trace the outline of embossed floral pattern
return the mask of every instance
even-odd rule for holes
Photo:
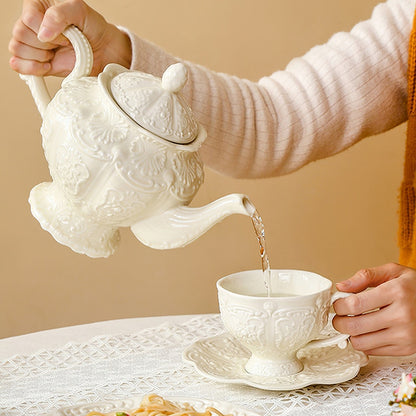
[[[102,112],[93,113],[87,125],[88,127],[87,132],[89,141],[93,143],[98,143],[105,145],[120,143],[128,138],[129,131],[129,127],[119,114],[112,111],[104,111]]]
[[[224,325],[228,328],[232,328],[232,331],[236,337],[242,340],[246,346],[256,346],[266,344],[265,319],[271,315],[266,311],[255,310],[255,309],[238,305],[228,305],[222,302],[220,304],[221,310],[225,312],[223,316]]]
[[[166,167],[167,155],[167,151],[166,147],[159,144],[152,140],[147,138],[141,134],[139,139],[132,140],[129,146],[130,154],[129,161],[130,159],[130,164],[134,166],[134,172],[131,176],[135,176],[136,181],[140,182],[140,178],[144,176],[155,176],[160,174]]]
[[[73,148],[68,146],[59,146],[56,155],[56,162],[51,167],[51,173],[53,178],[62,184],[62,185],[67,192],[75,196],[80,192],[80,188],[90,177],[89,171],[86,165],[83,161],[80,154]]]
[[[269,349],[268,342],[268,337],[272,337],[275,346],[278,350],[284,343],[288,350],[294,351],[306,343],[304,340],[311,340],[313,337],[312,333],[315,323],[315,307],[309,307],[299,308],[295,310],[291,309],[286,310],[279,308],[272,302],[265,302],[263,310],[241,305],[228,304],[220,299],[220,308],[223,314],[224,325],[245,345],[249,347],[251,346],[260,349]]]
[[[86,110],[100,107],[102,103],[100,97],[99,87],[95,79],[86,77],[68,83],[61,88],[54,97],[52,104],[53,108],[60,114],[64,116],[72,116],[77,109],[81,113]]]
[[[83,117],[76,117],[77,112],[75,112],[71,126],[71,132],[73,137],[79,145],[80,150],[92,157],[101,160],[109,160],[113,157],[115,145],[121,144],[131,136],[130,126],[118,113],[111,111],[107,108],[98,107],[94,111],[89,109]]]
[[[204,178],[203,166],[198,154],[199,153],[178,152],[173,155],[172,162],[173,170],[175,174],[176,181],[170,190],[178,199],[186,201],[193,197],[203,182]]]
[[[120,107],[134,120],[141,126],[162,138],[173,142],[184,143],[190,142],[197,136],[198,130],[198,126],[187,103],[182,99],[180,95],[164,90],[159,79],[133,71],[121,73],[112,80],[111,85],[112,94]]]
[[[282,345],[283,341],[292,351],[298,349],[305,341],[303,340],[310,340],[312,336],[312,331],[314,331],[315,320],[316,320],[314,307],[310,307],[308,308],[300,308],[296,310],[277,310],[272,313],[272,318],[274,326],[274,342],[276,347],[278,348]]]
[[[121,223],[135,216],[143,208],[144,204],[137,193],[130,191],[123,192],[115,189],[111,189],[107,191],[104,201],[96,207],[96,216],[98,221],[107,224],[121,225]]]

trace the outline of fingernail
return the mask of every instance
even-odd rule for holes
[[[43,42],[44,42],[48,41],[52,39],[54,35],[54,33],[47,28],[45,27],[41,27],[38,34],[38,39]]]
[[[336,284],[336,286],[341,286],[345,288],[347,288],[351,286],[351,282],[348,280],[344,281],[343,281]]]

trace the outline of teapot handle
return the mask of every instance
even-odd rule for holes
[[[75,65],[71,73],[63,80],[62,85],[63,85],[72,80],[91,75],[93,60],[93,52],[88,40],[82,32],[75,26],[72,25],[63,31],[63,35],[69,39],[75,51]],[[19,75],[28,85],[42,118],[51,99],[51,97],[46,85],[44,77],[29,75]]]

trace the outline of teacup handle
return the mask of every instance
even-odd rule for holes
[[[324,347],[335,345],[344,350],[347,346],[350,335],[340,333],[338,334],[326,339],[321,339],[310,341],[305,347],[319,348]],[[341,292],[337,291],[331,296],[330,305],[332,306],[335,301],[339,299],[348,297],[354,293]],[[332,322],[331,325],[332,327]]]
[[[82,32],[75,26],[71,25],[62,34],[70,40],[75,52],[75,65],[71,73],[63,80],[62,85],[71,80],[76,79],[90,75],[93,63],[93,52],[88,40]],[[51,97],[43,77],[31,75],[21,75],[19,76],[26,82],[30,89],[34,100],[41,115],[43,117],[47,107],[51,99]]]

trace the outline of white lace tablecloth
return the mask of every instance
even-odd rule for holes
[[[338,385],[314,386],[287,392],[265,391],[245,386],[224,384],[212,381],[198,374],[193,366],[182,361],[182,351],[197,339],[212,336],[224,331],[218,315],[185,316],[179,321],[166,317],[165,322],[139,330],[132,327],[130,333],[124,329],[123,333],[96,335],[87,340],[85,333],[83,342],[70,342],[51,348],[42,348],[27,354],[19,353],[5,357],[4,346],[9,344],[0,340],[0,416],[39,416],[47,414],[60,407],[125,398],[153,392],[166,396],[177,396],[203,398],[218,401],[228,401],[255,411],[262,415],[313,416],[387,416],[392,412],[388,402],[399,382],[402,372],[412,372],[415,367],[415,357],[405,358],[371,358],[369,363],[355,379]]]

